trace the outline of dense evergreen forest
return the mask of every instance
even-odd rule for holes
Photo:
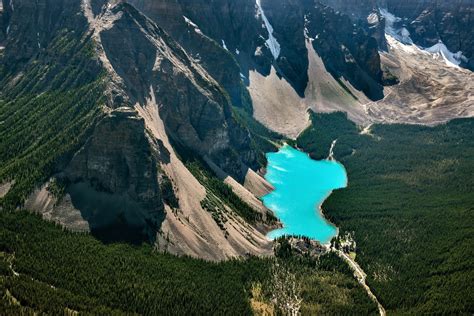
[[[298,294],[303,299],[302,310],[319,312],[328,314],[355,313],[364,314],[376,312],[376,307],[357,283],[347,265],[334,255],[327,255],[317,260],[287,256],[277,259],[265,259],[253,258],[217,263],[159,253],[149,245],[135,246],[123,244],[105,245],[88,234],[80,234],[68,232],[27,212],[17,211],[13,212],[0,212],[0,289],[0,315],[30,313],[62,314],[68,311],[76,311],[97,314],[168,314],[187,315],[191,314],[212,315],[247,315],[252,313],[251,301],[257,299],[268,305],[272,304],[275,274],[275,263],[293,278]],[[262,293],[255,294],[255,288],[260,288]]]
[[[337,138],[335,156],[347,169],[349,180],[348,188],[333,193],[324,205],[326,215],[344,232],[353,232],[357,245],[357,260],[368,274],[368,282],[383,305],[390,312],[420,314],[472,314],[474,310],[474,293],[471,288],[474,283],[474,175],[474,119],[460,119],[433,128],[420,126],[396,125],[373,125],[369,132],[363,134],[341,113],[325,115],[312,113],[312,125],[298,140],[298,145],[311,153],[313,157],[327,156],[330,142]],[[314,141],[321,141],[323,148]]]

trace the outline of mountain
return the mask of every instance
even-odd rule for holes
[[[473,1],[309,0],[4,0],[0,1],[0,249],[0,314],[45,313],[144,314],[148,313],[205,314],[315,314],[432,313],[461,314],[474,311],[468,287],[472,278],[472,178],[472,119],[474,112]],[[349,180],[348,188],[334,192],[322,206],[326,217],[337,224],[338,235],[328,247],[302,236],[269,241],[266,234],[282,225],[261,198],[275,189],[266,179],[267,153],[277,151],[285,142],[319,159],[336,159],[345,165]]]
[[[422,47],[428,48],[434,46],[440,42],[444,43],[449,51],[457,53],[461,52],[464,57],[460,61],[461,65],[466,68],[473,70],[473,48],[472,35],[470,31],[473,21],[473,12],[472,1],[467,0],[449,1],[445,0],[441,1],[430,0],[418,1],[400,1],[382,0],[378,1],[374,0],[360,1],[334,1],[323,1],[328,5],[340,10],[355,19],[366,19],[370,15],[372,11],[381,8],[385,9],[398,19],[396,22],[400,28],[404,27],[408,31],[413,42]]]
[[[189,51],[211,73],[216,74],[209,67],[222,64],[203,60],[203,56],[232,55],[237,63],[225,68],[228,75],[237,78],[238,67],[252,99],[244,102],[245,109],[252,103],[253,116],[267,127],[293,138],[309,125],[308,107],[318,112],[340,110],[348,113],[350,119],[361,125],[377,122],[390,122],[436,124],[457,117],[461,111],[468,117],[472,111],[472,97],[470,85],[465,86],[458,83],[472,81],[472,72],[456,69],[457,65],[469,68],[470,48],[453,45],[442,34],[453,33],[463,37],[468,28],[443,22],[447,16],[455,15],[468,26],[471,7],[466,3],[450,6],[445,3],[416,1],[411,6],[389,2],[367,1],[367,3],[330,1],[326,3],[315,1],[262,1],[258,4],[251,0],[243,0],[238,3],[223,0],[203,3],[199,1],[148,1],[130,0],[131,3],[159,24],[185,47],[198,43]],[[427,10],[442,11],[436,18],[438,34],[430,39],[424,35],[410,37],[408,45],[415,44],[418,50],[409,50],[408,46],[389,45],[385,36],[396,37],[404,30],[414,35],[415,13]],[[218,74],[214,76],[231,95],[242,95],[234,91],[243,87]],[[206,45],[191,40],[190,36],[212,39],[216,45],[211,55]],[[452,111],[448,111],[439,103],[449,103]],[[437,60],[431,60],[424,52],[429,52]],[[448,87],[444,90],[432,88],[440,85]],[[446,64],[444,56],[453,61]],[[404,104],[412,104],[408,110]],[[455,53],[461,48],[463,53]],[[233,103],[240,105],[242,100]]]
[[[100,236],[125,225],[130,233],[118,237],[138,241],[144,239],[158,242],[162,248],[170,251],[217,259],[251,252],[260,253],[268,251],[268,242],[256,227],[242,225],[235,211],[220,210],[222,219],[216,220],[199,202],[206,197],[206,190],[183,164],[184,158],[204,160],[231,179],[233,185],[251,199],[264,219],[267,211],[242,185],[247,175],[264,186],[264,181],[250,168],[258,169],[261,153],[254,146],[248,130],[237,119],[232,109],[230,99],[221,86],[197,63],[190,59],[183,49],[159,27],[130,5],[121,2],[104,8],[96,2],[72,3],[65,1],[52,5],[47,2],[25,1],[14,1],[5,12],[11,12],[3,59],[3,95],[5,110],[4,149],[16,142],[18,146],[13,152],[4,150],[2,178],[13,184],[4,201],[6,207],[24,201],[28,207],[73,229],[88,230]],[[58,100],[59,104],[51,105],[58,114],[35,120],[35,114],[48,97]],[[61,184],[64,196],[55,197],[52,193],[52,182]],[[30,165],[39,169],[37,174],[17,174]],[[32,112],[23,124],[13,124],[24,112]],[[41,131],[46,128],[52,134],[63,131],[55,141]],[[45,135],[38,140],[24,135],[34,131]],[[53,141],[63,143],[65,138],[70,144],[59,150]],[[42,95],[31,102],[26,101],[31,94]],[[90,98],[83,98],[84,91],[89,91]],[[24,123],[32,130],[20,130]],[[20,163],[18,156],[25,155]],[[36,191],[27,196],[36,187]]]

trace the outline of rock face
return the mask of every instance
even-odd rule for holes
[[[335,78],[343,76],[359,89],[363,90],[371,99],[380,99],[382,95],[380,63],[377,50],[377,43],[371,40],[369,32],[361,27],[354,27],[351,20],[347,16],[339,14],[315,1],[307,0],[260,1],[260,9],[254,0],[231,1],[227,0],[209,1],[153,1],[129,0],[129,2],[145,13],[174,37],[186,48],[190,46],[191,39],[186,35],[185,23],[192,23],[194,29],[226,47],[229,52],[239,63],[245,81],[247,84],[249,71],[255,70],[265,76],[269,76],[272,65],[276,68],[278,75],[288,81],[298,94],[303,98],[308,81],[308,54],[305,43],[305,29],[310,23],[315,31],[331,35],[331,37],[321,37],[317,52],[323,55],[323,61]],[[272,35],[280,47],[279,56],[273,56],[267,41],[270,35],[263,18],[264,14],[272,30]],[[203,57],[204,61],[203,65],[234,97],[235,93],[227,87],[238,85],[222,80],[222,76],[205,66],[214,64]],[[196,45],[192,50],[194,55],[205,56],[208,52],[207,48],[199,48],[203,45]],[[319,23],[317,18],[325,17],[325,23]],[[357,39],[356,43],[350,40],[354,33]],[[230,69],[229,72],[234,73],[233,77],[237,78],[236,70]]]
[[[327,69],[336,78],[344,77],[357,89],[364,92],[371,100],[378,100],[383,97],[382,80],[382,72],[380,66],[380,57],[378,53],[378,44],[376,39],[370,35],[362,25],[354,24],[347,16],[334,11],[331,8],[319,5],[311,13],[311,19],[307,26],[309,37],[314,38],[313,47],[323,60]]]
[[[3,44],[6,38],[6,31],[8,24],[7,19],[7,15],[5,11],[4,12],[3,4],[4,3],[0,2],[0,46],[4,47]]]
[[[468,0],[459,0],[455,1],[443,0],[425,0],[411,1],[389,0],[350,0],[346,1],[332,0],[324,0],[323,2],[329,6],[341,11],[355,19],[365,20],[371,13],[375,9],[384,8],[401,20],[397,23],[399,27],[404,27],[409,31],[410,36],[414,43],[423,47],[431,47],[441,41],[445,44],[450,51],[455,53],[461,51],[466,58],[461,65],[472,70],[474,69],[474,63],[473,59],[474,49],[474,40],[472,34],[472,28],[474,24],[474,5],[472,1]]]
[[[61,0],[52,2],[45,0],[32,1],[18,0],[3,0],[3,6],[3,25],[0,25],[5,37],[9,39],[6,43],[5,54],[7,64],[17,66],[22,63],[25,63],[42,49],[47,46],[56,34],[59,26],[75,28],[78,33],[83,32],[86,24],[80,22],[85,17],[73,14],[79,10],[80,5],[78,1],[70,0]],[[0,35],[0,44],[1,40],[2,35]]]
[[[151,147],[145,133],[144,121],[134,111],[127,108],[120,108],[108,114],[98,125],[89,140],[74,157],[65,171],[65,178],[69,182],[68,189],[73,205],[81,211],[83,218],[88,221],[92,233],[107,240],[123,240],[137,242],[144,240],[154,241],[156,232],[164,218],[164,208],[158,178],[157,162],[151,151]]]
[[[417,44],[423,47],[431,47],[441,41],[445,44],[450,51],[455,52],[461,51],[467,60],[463,61],[463,66],[474,70],[474,39],[472,35],[472,30],[474,23],[474,5],[472,1],[467,0],[449,1],[445,0],[441,1],[427,0],[422,2],[416,3],[408,1],[388,1],[387,6],[390,11],[406,20],[404,21],[412,39]]]
[[[36,96],[53,92],[73,103],[95,104],[87,114],[65,108],[66,115],[57,118],[71,121],[75,131],[81,135],[79,143],[51,157],[52,166],[46,176],[54,183],[60,183],[65,188],[48,191],[49,185],[44,185],[33,192],[27,200],[31,210],[41,213],[43,217],[75,230],[89,230],[103,241],[155,242],[157,248],[175,253],[216,260],[245,255],[270,253],[271,248],[261,229],[265,226],[260,221],[248,224],[230,202],[218,203],[219,219],[201,205],[210,193],[188,170],[183,161],[190,158],[215,164],[227,178],[233,180],[243,195],[250,193],[234,180],[243,184],[250,169],[258,169],[261,161],[247,128],[234,116],[232,104],[250,107],[245,87],[240,79],[240,68],[232,55],[212,39],[194,31],[191,24],[185,21],[183,26],[191,32],[182,38],[192,40],[189,54],[161,28],[129,4],[118,1],[94,0],[59,0],[53,4],[46,0],[13,0],[2,13],[2,21],[8,21],[6,38],[0,38],[5,45],[0,54],[1,90],[2,97],[23,96],[23,92]],[[206,56],[193,55],[192,50],[198,46],[206,48]],[[87,120],[87,131],[80,130],[78,123]],[[52,191],[65,193],[63,197],[54,195]],[[79,97],[73,93],[80,89],[84,90]],[[254,211],[266,213],[265,208]],[[58,129],[59,136],[63,137],[62,130]],[[61,111],[55,108],[54,115]],[[226,68],[233,70],[226,74]]]
[[[196,11],[189,3],[183,6],[178,2],[129,0],[129,2],[153,19],[159,26],[163,28],[184,48],[186,52],[202,66],[214,79],[224,87],[231,98],[233,104],[244,108],[251,109],[251,105],[244,85],[241,80],[241,70],[239,65],[231,52],[223,46],[223,42],[230,47],[237,47],[232,45],[232,40],[214,32],[224,29],[216,24],[223,23],[228,27],[233,27],[226,22],[225,17],[229,16],[231,8],[227,7],[212,7],[211,4],[206,4],[211,12],[203,12],[200,10],[203,6],[196,5]],[[194,21],[195,17],[197,22],[201,22],[202,15],[207,14],[205,26],[214,25],[215,28],[207,29],[205,34]],[[213,34],[214,39],[207,34]],[[220,19],[217,21],[210,21],[213,19]],[[240,48],[244,54],[244,50]]]
[[[172,143],[185,153],[190,152],[201,157],[208,157],[238,181],[243,182],[248,167],[257,168],[257,153],[252,149],[249,133],[245,128],[238,125],[233,116],[230,101],[223,92],[222,88],[204,70],[191,60],[184,50],[161,29],[128,4],[118,4],[110,13],[115,20],[113,26],[100,32],[100,39],[105,53],[113,68],[123,81],[132,103],[146,104],[146,99],[153,97],[160,106],[160,113]]]

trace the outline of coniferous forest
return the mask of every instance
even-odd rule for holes
[[[47,223],[37,216],[21,211],[11,212],[1,212],[0,249],[0,289],[2,293],[0,304],[0,314],[61,314],[76,311],[87,314],[166,314],[170,311],[178,315],[200,314],[229,315],[252,315],[252,304],[257,300],[262,304],[271,305],[273,294],[273,271],[276,264],[294,277],[298,295],[303,299],[302,310],[333,314],[350,313],[366,314],[376,312],[376,307],[356,281],[347,265],[334,255],[326,255],[318,260],[290,256],[274,259],[252,258],[215,263],[156,252],[151,245],[134,246],[123,244],[103,244],[89,235],[68,232],[51,223]]]
[[[349,186],[332,194],[324,205],[325,215],[344,232],[353,232],[357,245],[357,260],[368,275],[368,282],[381,302],[387,310],[396,313],[431,314],[471,314],[474,310],[474,293],[471,288],[474,283],[474,251],[472,247],[474,240],[474,126],[474,119],[459,119],[433,128],[409,125],[373,125],[367,133],[362,133],[341,113],[326,115],[312,113],[312,125],[298,140],[298,145],[316,157],[326,157],[332,140],[338,139],[334,151],[336,158],[344,164],[348,174]]]
[[[0,199],[0,315],[120,314],[241,315],[270,312],[285,314],[288,304],[299,304],[302,314],[360,315],[377,314],[377,307],[354,277],[348,265],[332,252],[315,259],[280,250],[271,258],[248,257],[217,263],[159,252],[153,245],[104,244],[90,235],[70,232],[23,209],[27,196],[67,164],[103,115],[105,77],[94,56],[93,41],[80,35],[82,30],[64,28],[56,33],[41,55],[22,65],[21,77],[15,77],[17,65],[0,64],[0,184],[9,183],[11,187],[6,196]],[[349,186],[332,194],[323,206],[325,215],[340,229],[340,234],[350,233],[356,243],[356,259],[368,276],[366,281],[387,311],[394,314],[474,314],[474,308],[474,178],[474,119],[460,119],[434,127],[407,125],[374,125],[363,132],[342,113],[311,114],[312,125],[300,135],[295,144],[316,159],[326,159],[332,141],[337,140],[333,155],[347,168]],[[218,211],[224,203],[249,223],[261,222],[264,218],[255,212],[199,162],[189,161],[187,165],[212,198],[201,203],[219,221]],[[274,151],[285,138],[259,125],[246,110],[235,108],[233,113],[238,123],[248,128],[253,148],[258,148],[259,162],[265,164],[264,152]],[[273,225],[276,221],[269,213],[264,220]]]

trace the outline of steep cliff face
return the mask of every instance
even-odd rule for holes
[[[324,3],[356,19],[365,20],[371,13],[375,9],[385,9],[396,17],[401,18],[396,22],[399,28],[405,27],[414,43],[422,47],[427,48],[435,46],[440,40],[447,46],[448,50],[455,53],[461,51],[466,59],[462,61],[461,66],[468,68],[473,70],[473,53],[474,42],[471,32],[474,21],[474,4],[469,0],[460,0],[454,1],[444,0],[440,1],[434,0],[403,1],[395,0],[370,0],[356,1],[352,0],[346,1],[336,1],[323,0]]]
[[[7,38],[5,53],[5,63],[8,65],[13,65],[17,66],[22,63],[25,63],[48,45],[55,35],[59,27],[75,29],[79,33],[83,32],[85,24],[80,21],[84,18],[75,14],[79,9],[80,3],[72,0],[62,0],[53,2],[45,0],[32,1],[14,0],[11,1],[3,0],[3,25],[4,33]]]
[[[427,1],[422,2],[396,1],[387,1],[387,8],[396,15],[403,18],[407,18],[406,25],[411,37],[415,43],[423,47],[430,47],[435,45],[441,40],[451,52],[456,52],[460,51],[467,58],[461,62],[463,66],[474,70],[474,39],[472,35],[472,28],[474,24],[474,4],[470,1],[463,0],[453,1]]]
[[[0,47],[3,47],[1,48],[3,51],[4,46],[4,42],[6,38],[6,31],[8,22],[7,17],[7,15],[3,7],[3,2],[0,1]]]
[[[307,13],[309,6],[307,8],[302,1],[288,1],[262,1],[261,7],[272,26],[274,35],[280,46],[280,52],[279,57],[276,61],[275,64],[280,74],[284,75],[286,80],[293,86],[298,94],[304,97],[304,92],[307,86],[308,80],[308,54],[305,43],[305,29],[308,17]]]
[[[380,66],[380,58],[378,52],[378,44],[375,38],[369,35],[363,25],[354,24],[347,16],[339,13],[326,6],[319,5],[310,13],[311,17],[307,26],[309,37],[314,38],[313,45],[315,49],[321,57],[330,73],[337,78],[344,77],[357,89],[364,92],[371,100],[378,100],[383,97],[382,76],[382,72]]]
[[[239,181],[243,181],[248,167],[258,168],[257,154],[251,147],[250,136],[244,127],[238,125],[232,114],[230,101],[216,81],[190,58],[181,47],[162,30],[131,6],[127,4],[120,4],[109,11],[109,18],[114,20],[113,24],[100,32],[100,40],[106,56],[114,70],[122,80],[132,103],[145,104],[152,94],[160,106],[160,114],[164,122],[171,141],[179,148],[202,157],[206,156]]]
[[[185,20],[192,23],[200,32],[213,39],[227,49],[239,63],[244,81],[248,84],[249,71],[256,71],[265,76],[269,75],[273,65],[279,77],[283,77],[292,86],[299,96],[303,97],[308,83],[308,54],[305,42],[305,30],[306,24],[318,25],[318,31],[337,35],[330,39],[321,37],[324,44],[337,52],[335,57],[322,49],[316,52],[327,55],[322,60],[336,78],[344,76],[359,89],[363,90],[371,99],[380,99],[382,94],[380,70],[377,50],[373,48],[368,32],[361,27],[353,27],[350,19],[343,15],[336,14],[329,8],[320,5],[314,1],[303,0],[263,1],[248,0],[236,1],[221,0],[212,2],[194,1],[175,1],[177,2],[129,0],[129,2],[145,13],[176,38],[181,39],[180,43],[185,47],[190,46],[191,39],[182,35],[186,33],[182,23],[176,22]],[[356,33],[358,39],[357,44],[351,44],[346,34]],[[201,56],[206,56],[207,49],[200,49],[197,45],[192,51]],[[354,57],[351,65],[347,65],[343,60],[348,53]],[[320,23],[311,16],[327,16],[326,23]],[[209,71],[219,82],[223,82],[219,74]],[[340,29],[338,23],[342,23],[344,28]],[[230,69],[229,72],[236,74],[235,70]],[[212,60],[202,65],[212,64]],[[347,48],[341,50],[341,44]]]
[[[120,108],[111,112],[97,125],[92,135],[82,149],[76,153],[66,170],[64,176],[69,182],[68,190],[74,206],[81,211],[83,218],[88,221],[92,233],[107,239],[139,242],[143,240],[153,241],[164,217],[164,207],[158,181],[159,176],[155,157],[152,153],[150,145],[145,133],[144,120],[138,116],[135,111],[127,108]]]
[[[254,17],[255,13],[255,2],[245,0],[238,3],[234,1],[217,1],[213,2],[201,1],[153,1],[129,0],[128,2],[152,19],[175,39],[186,51],[193,58],[206,69],[208,73],[224,87],[231,98],[233,104],[251,110],[250,100],[241,78],[248,77],[248,69],[265,65],[261,70],[268,73],[271,62],[269,50],[265,55],[254,58],[255,47],[263,45],[262,39],[259,35],[263,33],[260,25]]]

